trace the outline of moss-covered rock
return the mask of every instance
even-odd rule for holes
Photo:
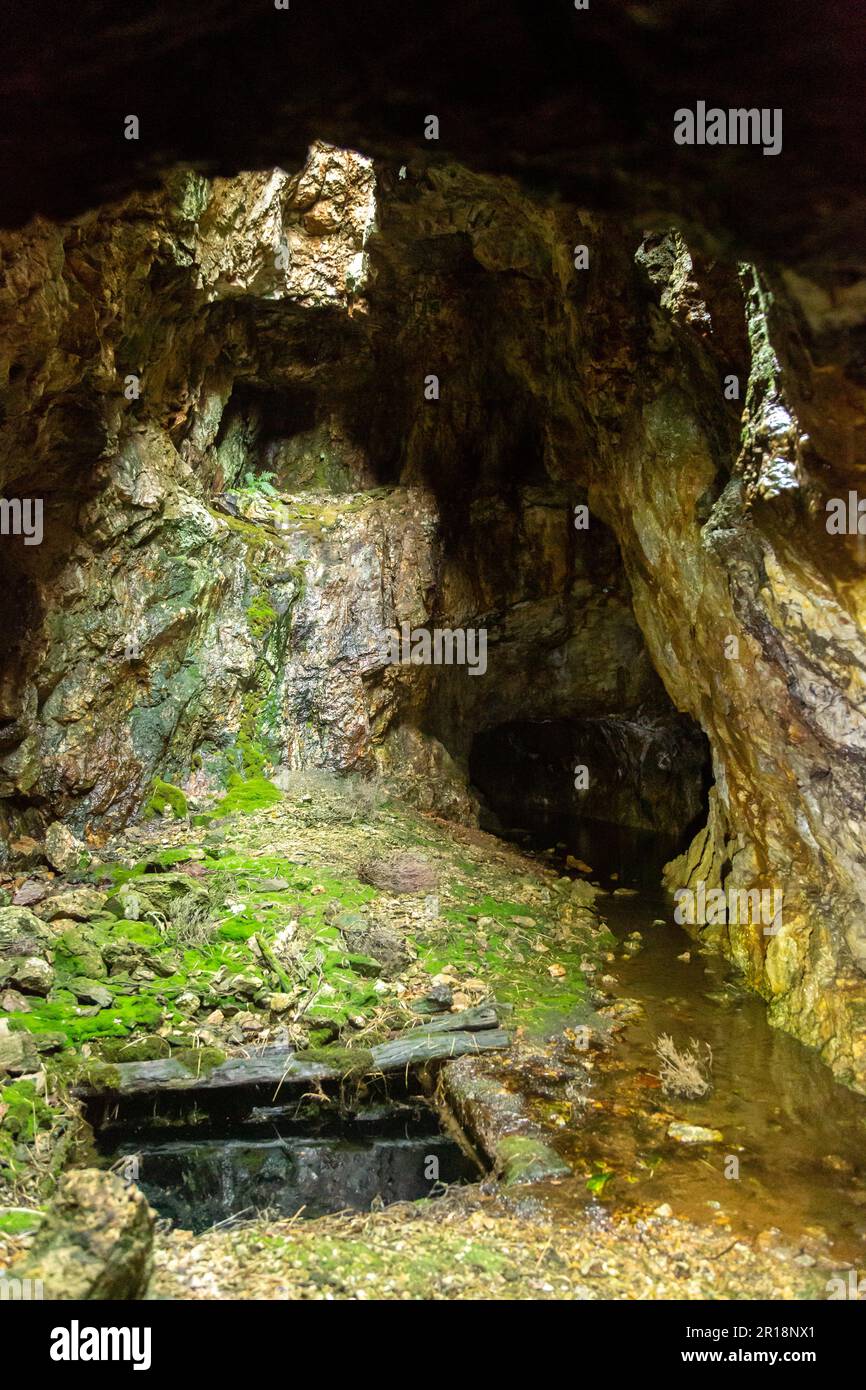
[[[181,1049],[172,1052],[172,1058],[183,1066],[194,1076],[206,1076],[225,1061],[227,1054],[218,1048],[211,1046]]]
[[[102,979],[107,973],[105,962],[91,934],[79,927],[68,927],[61,932],[54,942],[54,963],[59,972],[75,976],[82,976],[94,979]]]
[[[41,1282],[45,1297],[53,1300],[136,1299],[145,1296],[152,1269],[152,1250],[155,1218],[142,1193],[113,1174],[91,1169],[80,1169],[65,1175],[29,1253],[15,1268],[16,1276]]]
[[[570,1167],[550,1146],[538,1138],[510,1135],[499,1140],[496,1149],[496,1167],[501,1180],[507,1185],[512,1185],[572,1176]]]
[[[153,781],[150,795],[143,808],[143,814],[153,816],[162,815],[169,811],[178,819],[185,819],[188,815],[188,806],[186,797],[182,789],[156,776]]]

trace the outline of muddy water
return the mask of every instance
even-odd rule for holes
[[[837,1084],[815,1053],[768,1025],[763,1002],[741,988],[736,972],[719,956],[701,954],[683,929],[674,925],[671,900],[643,886],[635,896],[608,896],[598,902],[620,944],[638,930],[644,943],[639,953],[629,957],[619,946],[607,970],[617,983],[601,986],[615,999],[635,1001],[640,1007],[592,1068],[588,1088],[561,1137],[582,1172],[613,1173],[601,1192],[603,1204],[670,1205],[675,1216],[710,1222],[752,1236],[774,1227],[806,1249],[823,1250],[861,1265],[866,1257],[866,1099]],[[658,849],[645,839],[589,836],[584,827],[580,848],[607,889],[660,880]],[[667,1096],[660,1089],[654,1043],[665,1032],[682,1048],[693,1038],[711,1045],[714,1089],[705,1100],[689,1101]],[[722,1143],[682,1147],[666,1135],[672,1119],[721,1131]]]

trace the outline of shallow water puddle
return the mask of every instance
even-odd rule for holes
[[[866,1099],[838,1084],[814,1052],[768,1024],[764,1002],[743,988],[734,969],[719,956],[702,954],[683,929],[673,925],[671,900],[645,885],[659,881],[662,858],[650,839],[583,826],[579,843],[569,836],[607,889],[636,887],[634,895],[601,897],[597,905],[620,943],[605,970],[617,983],[602,986],[614,1000],[637,1002],[639,1010],[623,1009],[624,1026],[607,1052],[591,1054],[588,1082],[566,1106],[550,1107],[549,1117],[561,1127],[558,1148],[586,1178],[589,1193],[606,1205],[670,1206],[673,1216],[713,1223],[750,1236],[776,1228],[806,1249],[828,1249],[843,1259],[862,1260],[866,1235]],[[712,1094],[699,1101],[667,1096],[660,1086],[655,1042],[667,1033],[681,1050],[694,1038],[713,1049]],[[668,1135],[669,1124],[677,1121],[721,1132],[722,1142],[683,1145]],[[641,932],[641,950],[629,956],[622,947],[633,932]]]
[[[583,1128],[587,1151],[617,1174],[604,1189],[622,1199],[628,1187],[642,1202],[669,1203],[675,1215],[722,1220],[726,1214],[735,1228],[758,1232],[774,1226],[792,1237],[817,1226],[827,1233],[839,1255],[862,1256],[866,1222],[866,1100],[836,1083],[815,1053],[768,1025],[763,1001],[739,988],[735,972],[719,957],[700,955],[679,927],[652,927],[653,918],[671,915],[668,905],[643,893],[636,897],[604,899],[604,910],[612,930],[622,940],[637,929],[643,936],[643,950],[610,966],[618,996],[639,1000],[643,1012],[629,1022],[615,1044],[612,1062],[599,1064]],[[712,1047],[714,1091],[698,1102],[666,1096],[657,1085],[659,1065],[653,1046],[663,1032],[684,1048],[693,1037]],[[670,1118],[721,1131],[723,1142],[682,1147],[666,1135]],[[689,950],[691,961],[677,959]]]

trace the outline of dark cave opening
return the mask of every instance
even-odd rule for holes
[[[696,724],[684,715],[639,711],[633,714],[539,721],[511,721],[480,732],[474,737],[469,757],[469,780],[482,797],[480,819],[482,826],[534,848],[560,850],[576,861],[590,859],[595,872],[645,886],[657,884],[660,865],[682,849],[706,818],[711,772],[708,740]]]

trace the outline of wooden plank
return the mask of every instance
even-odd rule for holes
[[[498,1027],[499,1015],[496,1004],[487,1004],[452,1013],[445,1013],[428,1018],[417,1026],[411,1029],[412,1036],[444,1032],[481,1030]]]
[[[75,1095],[88,1097],[188,1092],[211,1092],[232,1088],[293,1086],[318,1081],[339,1081],[347,1074],[345,1066],[297,1059],[293,1052],[271,1050],[258,1057],[228,1059],[209,1072],[198,1076],[174,1059],[124,1063],[105,1068],[105,1081],[99,1075],[75,1088]],[[483,1028],[478,1031],[444,1031],[412,1030],[370,1050],[374,1066],[353,1076],[402,1071],[413,1065],[508,1047],[511,1040],[505,1029]]]

